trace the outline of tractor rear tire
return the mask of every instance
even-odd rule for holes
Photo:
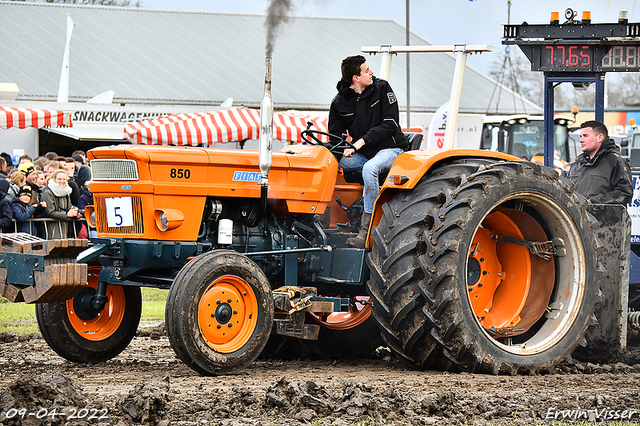
[[[166,307],[166,330],[172,346],[179,358],[195,371],[203,375],[219,375],[239,372],[256,359],[266,344],[272,328],[274,317],[273,299],[269,282],[257,264],[245,256],[231,250],[215,250],[196,257],[187,263],[175,278],[170,290]]]
[[[88,286],[71,299],[64,302],[36,304],[36,316],[38,327],[46,342],[58,355],[72,362],[87,363],[98,363],[114,358],[127,348],[136,333],[141,315],[142,301],[140,288],[108,285],[107,292],[108,302],[101,311],[95,311],[82,303],[82,298],[90,298],[97,288],[100,267],[88,267]]]
[[[530,163],[497,161],[484,159],[464,159],[436,166],[411,190],[398,192],[382,206],[383,216],[373,231],[373,244],[367,260],[372,276],[367,286],[374,303],[373,314],[381,329],[384,340],[401,361],[415,368],[502,374],[532,373],[538,371],[553,371],[556,365],[570,355],[578,344],[585,345],[584,335],[588,326],[594,324],[593,311],[599,295],[599,282],[604,274],[598,259],[599,242],[594,237],[595,218],[586,212],[586,200],[574,191],[569,181],[556,175],[553,170]],[[557,253],[546,260],[534,255],[524,245],[500,239],[505,235],[516,239],[540,242],[553,240]],[[496,322],[501,310],[508,312],[507,319]]]

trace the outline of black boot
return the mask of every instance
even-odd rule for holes
[[[367,238],[368,230],[370,224],[372,213],[363,212],[362,216],[360,229],[358,235],[354,237],[349,238],[346,243],[347,247],[354,248],[365,248],[365,243]]]

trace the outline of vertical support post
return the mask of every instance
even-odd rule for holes
[[[450,99],[449,112],[447,119],[443,149],[451,149],[453,148],[457,126],[458,111],[461,97],[467,54],[465,50],[466,45],[462,44],[463,45],[454,45],[454,50],[457,54],[454,74]]]
[[[602,122],[604,122],[604,108],[605,86],[605,73],[595,74],[595,88],[596,92],[595,97],[595,120]]]
[[[554,151],[554,92],[553,79],[545,72],[544,109],[544,166],[553,167]]]
[[[388,81],[389,79],[391,64],[392,54],[390,50],[392,45],[380,45],[380,51],[382,51],[382,58],[381,63],[380,78]]]
[[[410,54],[408,51],[406,54],[406,122],[407,132],[411,132],[411,122],[410,113],[411,109],[410,96]],[[406,33],[406,45],[409,46],[410,44],[410,0],[406,0],[406,17],[405,21]]]
[[[68,102],[69,90],[69,66],[70,42],[74,26],[74,22],[70,14],[67,14],[66,41],[60,78],[57,98],[57,102]]]

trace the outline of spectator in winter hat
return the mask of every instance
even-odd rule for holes
[[[28,162],[26,163],[21,163],[18,168],[18,170],[24,172],[26,179],[26,183],[31,187],[32,191],[32,204],[38,204],[41,200],[40,196],[41,188],[37,184],[37,171],[33,163]]]
[[[12,168],[13,166],[12,158],[11,157],[8,153],[4,152],[2,152],[1,154],[0,152],[0,156],[5,159],[6,163],[7,163],[7,167]]]
[[[31,183],[35,183],[36,174],[35,176],[36,169],[33,163],[29,162],[24,162],[26,163],[22,163],[18,166],[18,170],[23,172],[28,182],[31,181],[33,182]]]
[[[36,227],[30,219],[35,215],[39,215],[46,207],[46,202],[43,201],[38,204],[30,204],[32,196],[32,191],[30,186],[26,185],[21,188],[11,204],[11,208],[13,215],[17,223],[17,232],[23,232],[38,236],[37,235]]]

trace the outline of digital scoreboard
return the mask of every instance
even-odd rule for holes
[[[614,46],[610,48],[608,53],[602,58],[601,67],[602,71],[617,71],[621,70],[630,71],[640,71],[640,66],[638,63],[638,59],[640,55],[640,46],[635,46]]]
[[[554,163],[554,91],[557,84],[570,83],[577,88],[586,88],[593,83],[595,87],[594,113],[596,121],[604,121],[605,77],[606,72],[640,72],[640,23],[629,23],[627,12],[621,12],[617,23],[591,23],[591,13],[585,10],[582,21],[575,20],[577,13],[570,8],[565,11],[566,22],[560,24],[558,12],[551,12],[550,24],[508,24],[504,26],[503,44],[519,46],[530,62],[532,71],[540,71],[544,73],[544,164],[551,167]]]
[[[579,71],[592,71],[594,62],[593,57],[593,49],[587,45],[578,45],[574,44],[566,45],[559,44],[555,45],[546,45],[541,48],[540,57],[540,66],[541,70],[547,70],[552,71],[569,68]]]
[[[532,71],[539,71],[557,73],[577,73],[626,72],[640,71],[640,23],[621,22],[608,24],[594,24],[590,22],[573,21],[563,24],[556,23],[537,25],[526,24],[518,25],[505,25],[503,44],[517,44],[530,60]]]
[[[542,45],[520,45],[521,48],[531,62],[531,71],[556,72],[607,72],[640,71],[640,65],[638,61],[640,57],[640,43],[636,45],[612,45],[577,43],[551,43]]]

